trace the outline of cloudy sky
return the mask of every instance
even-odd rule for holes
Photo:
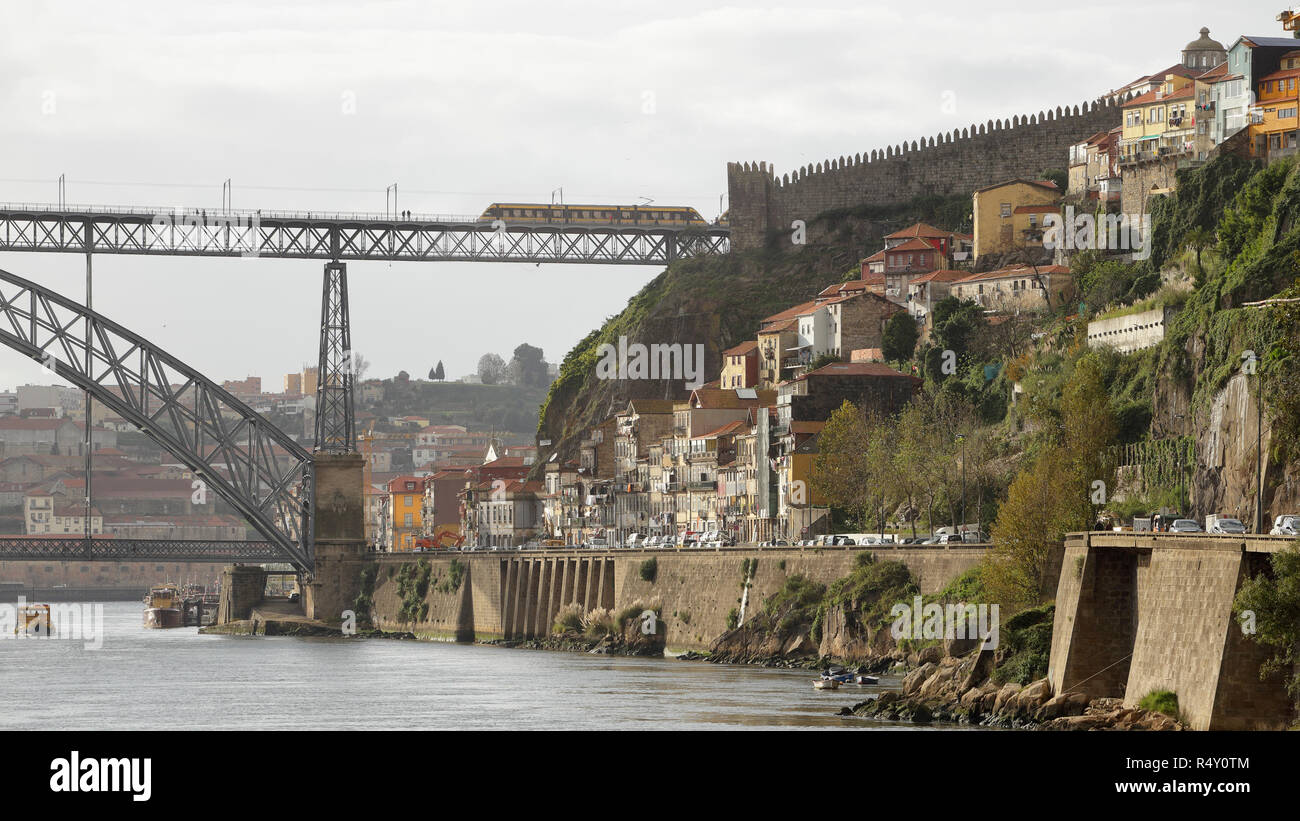
[[[384,211],[386,186],[397,183],[402,208],[435,213],[478,213],[492,200],[546,201],[562,186],[566,201],[683,203],[716,217],[728,160],[766,160],[780,171],[996,118],[1077,103],[1175,62],[1203,24],[1227,46],[1241,34],[1281,34],[1272,11],[1203,0],[1135,3],[1106,0],[1048,8],[1021,0],[931,0],[927,3],[814,2],[816,6],[685,2],[346,2],[104,3],[3,0],[0,55],[0,202],[53,202],[63,173],[70,203],[216,208],[224,179],[232,179],[235,208]],[[373,362],[369,376],[424,375],[441,358],[451,379],[472,371],[484,351],[508,355],[520,341],[538,345],[553,362],[659,272],[638,267],[349,262],[354,347]],[[101,255],[95,258],[95,307],[219,380],[255,375],[277,391],[284,373],[315,360],[321,263],[260,259],[202,260]],[[0,254],[0,267],[82,298],[85,263],[80,255]],[[45,381],[35,363],[0,349],[0,388]]]

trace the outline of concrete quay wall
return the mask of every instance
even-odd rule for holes
[[[737,548],[697,550],[537,551],[437,554],[370,554],[374,566],[373,622],[383,630],[409,631],[425,638],[462,641],[535,638],[547,635],[560,609],[569,604],[619,611],[635,604],[658,601],[667,631],[668,650],[704,650],[727,628],[728,614],[743,603],[749,613],[782,588],[788,575],[800,574],[827,584],[850,573],[859,548]],[[955,577],[979,564],[985,548],[953,545],[928,548],[869,549],[879,560],[901,560],[914,572],[924,593],[937,592]],[[407,597],[400,592],[403,565],[416,565],[423,560],[430,567],[427,593],[415,606],[428,605],[424,618],[409,622],[400,614],[413,592],[409,584]],[[653,581],[641,578],[642,564],[654,557],[657,566]],[[753,570],[746,600],[744,569],[747,565]]]

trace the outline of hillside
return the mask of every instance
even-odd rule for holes
[[[383,400],[376,402],[358,402],[358,407],[382,417],[413,415],[427,416],[432,424],[461,424],[471,430],[494,430],[498,432],[531,433],[538,407],[545,398],[545,389],[507,384],[491,385],[428,381],[387,379],[383,381]]]
[[[599,380],[595,372],[601,343],[617,344],[621,335],[630,342],[704,344],[706,368],[704,382],[718,378],[722,351],[754,336],[762,318],[808,299],[831,283],[857,277],[859,260],[883,247],[883,236],[921,220],[943,228],[969,230],[969,197],[943,198],[922,198],[900,207],[865,207],[826,212],[808,224],[809,243],[792,251],[781,250],[789,239],[773,235],[766,249],[735,253],[719,258],[692,258],[673,263],[630,300],[626,308],[589,334],[568,353],[542,407],[537,429],[539,439],[550,439],[567,459],[573,454],[580,431],[616,412],[627,399],[679,397],[684,387],[682,380]]]
[[[1250,519],[1256,495],[1256,412],[1260,381],[1242,365],[1253,350],[1264,387],[1265,508],[1273,514],[1300,508],[1300,311],[1292,307],[1253,308],[1244,304],[1281,294],[1293,297],[1300,268],[1300,173],[1293,158],[1269,165],[1225,154],[1198,168],[1180,171],[1177,192],[1153,199],[1151,258],[1125,264],[1084,251],[1070,262],[1079,286],[1079,304],[1060,306],[1049,316],[1019,317],[995,326],[974,310],[955,305],[936,311],[935,344],[915,352],[933,404],[973,408],[990,444],[991,492],[998,499],[1020,466],[1061,423],[1061,397],[1085,357],[1103,373],[1110,409],[1118,424],[1113,447],[1140,449],[1124,463],[1146,466],[1142,487],[1128,489],[1127,510],[1166,505],[1193,511],[1226,510]],[[825,213],[809,225],[809,244],[793,252],[779,250],[787,238],[770,236],[767,248],[718,258],[689,259],[673,264],[570,352],[543,406],[537,432],[569,458],[583,429],[607,417],[627,399],[681,396],[682,385],[659,380],[607,381],[596,378],[597,346],[627,336],[630,342],[703,343],[706,353],[705,381],[718,378],[721,350],[754,337],[760,318],[807,299],[832,282],[857,276],[857,260],[881,247],[883,235],[920,219],[948,229],[965,229],[965,198],[919,200],[896,210],[865,207]],[[1172,312],[1165,339],[1155,347],[1124,355],[1087,347],[1087,321],[1162,306]],[[935,357],[945,347],[960,351],[960,373],[948,378],[937,372]],[[996,505],[984,508],[983,522],[996,515]]]

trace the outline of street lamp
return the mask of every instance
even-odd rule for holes
[[[397,219],[397,211],[398,201],[397,197],[398,191],[398,183],[393,183],[386,188],[386,216],[391,216]],[[391,207],[390,204],[390,194],[391,196]]]
[[[963,534],[966,524],[966,452],[965,448],[966,436],[963,434],[958,434],[956,438],[961,447],[961,525]]]

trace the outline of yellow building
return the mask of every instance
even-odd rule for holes
[[[303,368],[301,383],[302,391],[304,395],[315,395],[318,390],[318,366],[309,366]]]
[[[1055,183],[1045,180],[1015,179],[975,191],[973,195],[974,255],[976,259],[985,254],[1005,252],[1023,248],[1041,247],[1043,218],[1044,214],[1058,211],[1058,203],[1062,193]]]
[[[421,535],[423,526],[422,515],[426,480],[422,477],[408,476],[398,476],[388,482],[388,523],[391,528],[390,544],[393,551],[412,550],[415,546],[415,539]]]
[[[1120,164],[1195,154],[1194,142],[1196,133],[1195,79],[1169,73],[1164,83],[1151,91],[1133,98],[1122,105],[1123,121],[1120,143]]]
[[[1300,104],[1300,49],[1283,55],[1281,59],[1281,69],[1263,77],[1256,84],[1256,105],[1251,111],[1249,132],[1252,155],[1271,160],[1294,153],[1297,147],[1297,130],[1300,123],[1297,118],[1297,110]]]

